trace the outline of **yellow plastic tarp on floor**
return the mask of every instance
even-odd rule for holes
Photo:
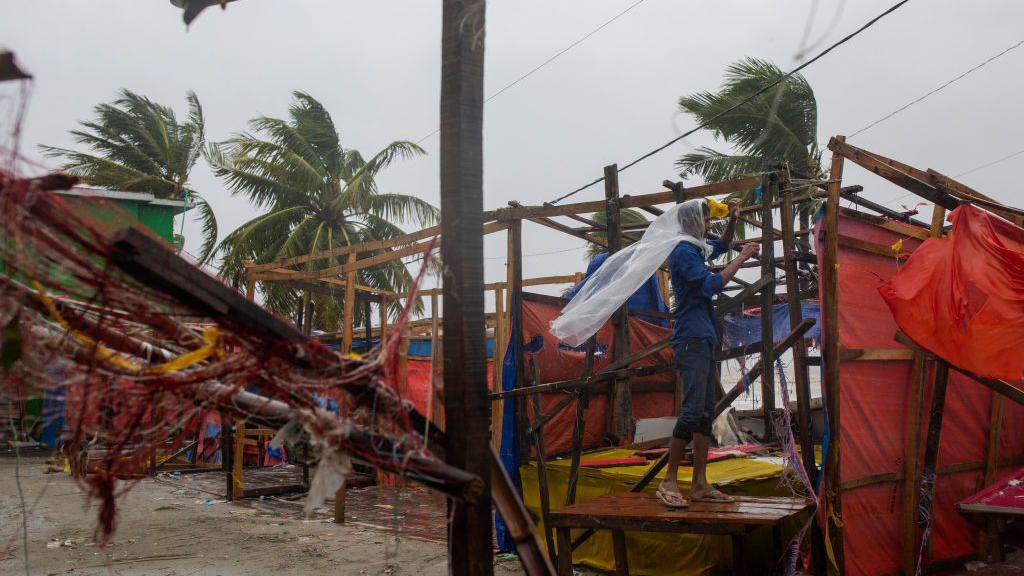
[[[730,537],[709,535],[627,532],[626,536],[630,574],[637,576],[695,576],[730,572],[732,547]],[[709,481],[728,494],[755,496],[791,496],[790,491],[778,485],[782,467],[779,459],[735,458],[708,463],[707,473]],[[628,466],[611,468],[580,468],[575,502],[584,502],[608,493],[625,492],[642,476],[649,466]],[[573,563],[609,571],[615,570],[610,531],[599,531],[573,552]],[[564,506],[570,467],[570,459],[547,462],[547,478],[552,511]],[[531,462],[520,469],[526,505],[537,517],[541,517],[536,462]],[[634,451],[629,449],[609,449],[583,455],[582,461],[631,457]],[[754,555],[759,549],[767,554],[771,535],[766,529],[764,534],[755,533],[747,548]],[[679,470],[679,486],[684,495],[688,492],[692,470],[681,466]],[[545,543],[543,523],[538,521],[538,536]],[[646,491],[655,492],[660,479],[648,484]],[[573,531],[574,538],[581,532]]]

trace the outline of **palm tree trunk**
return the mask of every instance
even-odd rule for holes
[[[449,539],[449,573],[458,576],[492,576],[492,524],[490,499],[490,402],[487,396],[485,323],[483,294],[482,179],[483,84],[485,0],[443,0],[441,119],[441,163],[442,257],[446,270],[443,286],[444,401],[446,430],[445,454],[448,463],[476,475],[484,481],[483,497],[474,502],[460,503],[453,508]]]

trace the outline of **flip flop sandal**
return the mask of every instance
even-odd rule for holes
[[[735,498],[727,495],[716,489],[713,489],[703,495],[690,495],[690,500],[695,502],[710,503],[730,503],[735,502]]]
[[[670,508],[685,508],[690,504],[678,494],[674,494],[664,491],[659,488],[656,493],[656,495],[663,505]],[[675,496],[677,499],[671,499],[671,496]]]

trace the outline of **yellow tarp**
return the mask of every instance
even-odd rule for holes
[[[628,532],[626,536],[630,574],[638,576],[695,576],[730,572],[732,545],[729,536]],[[735,458],[708,463],[708,480],[729,494],[755,496],[790,496],[791,492],[777,484],[783,467],[771,459]],[[576,501],[584,502],[608,493],[628,491],[633,484],[643,476],[648,466],[629,466],[601,469],[580,467]],[[609,571],[615,570],[610,531],[599,531],[573,553],[573,563]],[[564,505],[570,467],[570,459],[547,462],[547,478],[552,509],[556,511]],[[540,507],[536,463],[531,462],[520,469],[526,506],[540,519]],[[582,461],[632,457],[632,449],[609,449],[583,455]],[[771,535],[766,529],[764,534],[755,533],[748,545],[749,552],[756,555],[759,549],[767,553]],[[680,489],[684,494],[688,493],[692,469],[681,466],[679,470]],[[538,534],[545,543],[543,523],[538,522]],[[654,492],[660,480],[649,483],[647,491]],[[579,532],[573,531],[574,539]]]

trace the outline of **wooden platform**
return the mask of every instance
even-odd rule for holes
[[[612,530],[617,575],[624,576],[628,574],[624,533],[628,531],[690,533],[732,535],[733,541],[734,574],[747,574],[748,560],[744,552],[745,535],[761,527],[771,527],[775,536],[775,549],[780,550],[782,545],[780,531],[782,522],[809,509],[811,505],[807,500],[796,498],[751,497],[737,496],[734,503],[690,503],[689,507],[672,509],[664,506],[653,493],[615,493],[605,495],[584,503],[570,506],[550,512],[549,525],[557,530],[558,542],[558,570],[561,575],[571,575],[571,546],[570,529],[592,528]]]

